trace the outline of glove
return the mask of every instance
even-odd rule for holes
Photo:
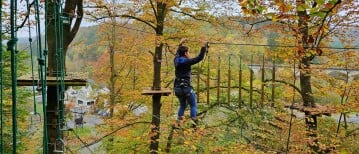
[[[209,43],[208,41],[203,41],[203,43],[202,47],[204,47],[206,51],[206,53],[208,53]]]
[[[210,48],[209,47],[209,42],[207,41],[202,41],[202,47]]]

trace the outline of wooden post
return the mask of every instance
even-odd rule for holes
[[[239,107],[241,107],[242,101],[242,59],[240,56],[239,69],[239,76],[238,81],[239,79],[238,83],[239,81],[239,87],[238,91],[239,89],[239,95],[238,93],[239,97],[238,100],[239,98]]]
[[[271,107],[274,107],[275,97],[275,79],[276,63],[276,54],[273,58],[272,56],[272,87],[271,102],[272,100],[271,104]]]
[[[263,109],[264,105],[264,86],[265,74],[264,59],[264,53],[262,56],[262,65],[261,80],[261,99],[260,103],[262,104],[260,104]]]
[[[132,89],[135,90],[136,88],[136,80],[137,82],[136,69],[137,65],[135,64],[134,63],[133,77],[133,85]]]
[[[197,95],[197,99],[196,97],[197,100],[197,103],[199,103],[200,97],[199,99],[200,95],[200,89],[199,91],[200,87],[200,81],[201,67],[200,68],[201,64],[200,63],[196,64],[198,65],[197,78],[197,83],[196,87],[197,91],[196,89],[197,93],[196,91]]]
[[[220,55],[218,55],[218,59],[217,74],[217,102],[220,106],[220,99],[219,101],[220,97],[220,61],[221,63],[220,59]]]
[[[253,65],[253,55],[251,55],[251,60],[250,64],[251,62],[250,75],[250,102],[249,100],[250,104],[250,105],[251,110],[253,106],[252,102],[253,104],[253,67],[252,69]]]
[[[228,87],[227,91],[228,89],[227,93],[228,105],[230,105],[231,99],[231,53],[228,58]]]
[[[210,62],[210,58],[208,55],[207,66],[207,79],[206,83],[207,91],[207,103],[209,106],[210,102],[210,64],[209,60]]]

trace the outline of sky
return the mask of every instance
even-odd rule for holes
[[[215,14],[221,14],[234,15],[238,15],[240,10],[239,6],[237,2],[229,3],[227,1],[226,5],[219,5],[219,4],[214,2],[214,3],[211,4],[215,11],[210,12],[210,13]],[[41,23],[40,25],[41,29],[41,33],[44,34],[45,33],[44,24],[44,3],[40,3],[40,13],[41,11],[40,17]],[[28,38],[29,36],[29,28],[27,27],[20,29],[17,34],[19,38]],[[20,2],[18,6],[20,11],[22,11],[26,12],[27,10],[26,5],[26,1],[24,0],[17,0],[20,1]],[[85,19],[82,22],[81,27],[86,27],[97,24],[89,21]],[[191,1],[183,1],[186,3],[181,4],[181,7],[186,7],[190,6],[193,7],[193,5]],[[32,29],[31,27],[31,35],[34,36],[36,35],[36,30],[34,26]],[[119,3],[123,3],[127,1],[121,0],[116,1]],[[34,15],[29,18],[33,21],[35,21]],[[7,0],[8,3],[11,0]],[[17,21],[20,22],[22,21]]]

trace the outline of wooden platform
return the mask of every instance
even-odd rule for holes
[[[337,112],[333,107],[321,105],[317,105],[314,107],[310,107],[304,106],[300,104],[293,104],[293,106],[291,105],[285,105],[286,108],[293,109],[303,112],[306,112],[310,114],[311,115],[315,115],[319,116],[324,115],[330,116],[332,114]]]
[[[144,88],[144,89],[141,94],[144,95],[148,95],[161,94],[163,96],[169,96],[171,94],[172,90],[168,88],[162,88],[159,90],[153,90],[149,87],[148,87]]]
[[[88,72],[67,72],[66,76],[64,78],[64,82],[65,86],[86,86],[88,76]],[[37,73],[35,73],[33,78],[31,74],[29,74],[18,77],[17,84],[17,86],[36,86],[41,85],[41,81],[40,81]],[[60,84],[56,77],[46,77],[47,82],[46,85],[53,86]],[[60,79],[62,78],[57,78]]]

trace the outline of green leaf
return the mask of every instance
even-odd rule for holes
[[[261,13],[265,10],[264,9],[262,6],[260,6],[257,8],[260,14]]]
[[[326,13],[324,12],[319,12],[315,13],[315,17],[316,16],[323,18],[325,17]]]
[[[311,57],[312,55],[310,52],[306,52],[305,55],[305,57]]]
[[[319,10],[319,8],[315,7],[316,8],[311,8],[310,10],[310,14],[314,14],[318,12]]]
[[[264,15],[266,16],[266,17],[270,19],[274,18],[272,17],[276,15],[273,13],[268,13]]]
[[[323,5],[325,2],[325,0],[314,0],[318,3],[316,4]]]
[[[297,8],[298,11],[305,11],[306,9],[305,5],[298,5]]]
[[[330,0],[329,3],[334,5],[335,4],[339,1],[337,0]]]

